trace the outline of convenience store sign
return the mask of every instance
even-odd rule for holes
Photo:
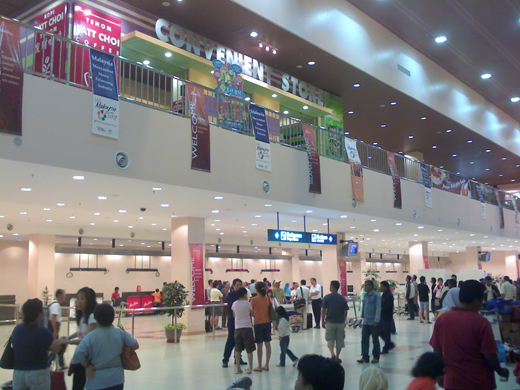
[[[164,42],[170,43],[179,48],[211,61],[216,59],[225,63],[232,63],[241,66],[244,74],[253,78],[300,97],[313,103],[324,106],[324,91],[316,87],[310,85],[288,74],[272,68],[252,58],[232,50],[174,24],[170,23],[163,19],[158,19],[155,26],[156,34],[159,39]]]

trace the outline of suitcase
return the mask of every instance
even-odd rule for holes
[[[313,328],[313,315],[310,313],[308,313],[307,316],[307,328],[309,329]]]

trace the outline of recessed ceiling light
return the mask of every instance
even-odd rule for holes
[[[276,94],[272,94],[272,97],[275,98],[279,95]]]
[[[276,49],[272,49],[272,54],[277,54],[277,50]]]
[[[489,79],[491,76],[491,74],[487,73],[483,74],[480,76],[482,79]]]
[[[304,67],[302,65],[298,65],[297,64],[296,68],[300,69]]]
[[[311,213],[314,211],[312,210],[306,210],[306,213]]]
[[[520,97],[513,97],[512,99],[511,97],[511,102],[515,103],[520,101]]]
[[[125,213],[128,211],[121,209],[120,208],[119,213]]]
[[[84,180],[84,176],[80,175],[76,175],[72,177],[74,178],[72,179],[77,180]]]
[[[18,236],[19,234],[18,233],[14,233],[13,236]]]
[[[91,226],[95,226],[95,223],[90,223]]]
[[[156,226],[158,224],[156,223],[152,223],[151,226]]]
[[[378,142],[374,142],[373,145],[376,146],[378,145]]]
[[[5,218],[5,216],[1,215],[0,214],[0,218]]]
[[[424,229],[424,226],[418,226],[418,229]]]
[[[443,229],[438,229],[438,232],[443,232]]]
[[[487,148],[486,153],[490,153],[491,151],[492,150],[488,149]]]
[[[379,229],[375,229],[372,231],[376,232],[379,232]]]
[[[453,154],[452,157],[457,157],[457,154]]]
[[[353,226],[351,226],[350,229],[355,229],[355,227]]]
[[[371,219],[370,222],[375,222],[378,220],[374,219]]]
[[[250,225],[254,226],[258,226],[257,225],[256,223],[254,223]]]
[[[381,124],[381,128],[385,128],[386,126],[386,124]]]
[[[220,220],[219,219],[215,219],[214,222],[220,222]]]
[[[447,41],[447,38],[444,36],[439,36],[435,38],[435,42],[439,43],[443,43]]]
[[[143,63],[145,65],[149,65],[150,63],[150,61],[148,60],[144,60]]]
[[[354,112],[352,111],[348,111],[349,116],[350,115],[354,114]]]
[[[270,47],[266,45],[265,49],[266,51],[270,51]]]
[[[424,117],[421,117],[421,120],[426,120],[428,118]]]
[[[120,221],[116,219],[112,221],[115,223],[118,223]]]
[[[214,199],[217,200],[221,200],[224,198],[221,196],[215,196]]]
[[[316,62],[314,61],[309,61],[308,64],[310,66],[312,66],[316,64]]]
[[[345,215],[343,215],[339,218],[346,218],[349,216]]]
[[[212,210],[212,213],[216,213],[215,214],[219,213],[219,210]]]
[[[401,226],[402,224],[403,223],[399,223],[399,222],[394,225],[396,226]]]
[[[50,211],[52,209],[48,208],[45,208],[42,210],[46,211]]]
[[[252,99],[250,97],[246,97],[245,99],[246,101],[250,101]]]
[[[307,110],[308,108],[308,106],[306,105],[302,107],[304,108],[302,109]]]
[[[503,174],[499,174],[499,177],[503,177]]]
[[[57,203],[57,206],[62,207],[66,205],[63,203]]]
[[[50,219],[46,220],[46,222],[53,222],[51,221],[53,220]]]
[[[389,103],[392,105],[394,105],[398,104],[394,101]]]
[[[98,196],[98,200],[105,200],[108,198],[105,196]]]
[[[95,212],[94,215],[96,216],[100,216],[100,213],[99,212]]]
[[[220,232],[220,235],[224,235],[224,232]]]
[[[358,88],[360,87],[360,84],[357,83],[353,85],[353,87]]]
[[[132,229],[134,226],[133,225],[129,225],[128,228]]]
[[[161,207],[165,207],[163,208],[169,207],[169,204],[161,204]]]
[[[162,5],[165,6],[170,6],[171,5],[170,2],[163,2]]]
[[[506,159],[506,157],[503,157],[502,160],[505,161]]]
[[[250,36],[254,38],[258,36],[258,33],[254,31],[253,30],[250,34]]]
[[[411,135],[407,137],[410,139],[413,139],[414,137],[415,136]]]
[[[444,167],[442,164],[439,168],[443,169]]]
[[[290,113],[288,112],[290,111],[286,110],[282,112],[286,115]]]
[[[437,146],[435,145],[432,146],[433,149],[437,149]]]
[[[31,190],[31,188],[25,187],[21,188],[21,191],[26,192],[30,192]]]
[[[68,217],[71,219],[75,219],[76,217],[72,215],[73,216]]]
[[[272,204],[266,204],[263,206],[268,207],[272,207]]]
[[[169,58],[170,56],[171,58],[172,54],[171,52],[167,52],[166,51],[165,56]]]
[[[255,215],[255,218],[261,218],[261,215]]]
[[[163,189],[160,187],[153,187],[152,190],[155,191],[160,191]]]
[[[290,222],[295,223],[297,222],[297,220],[293,220]]]

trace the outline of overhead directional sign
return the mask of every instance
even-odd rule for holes
[[[292,231],[280,230],[268,229],[268,241],[288,242],[293,243],[323,244],[337,245],[337,235],[333,234],[317,233],[304,232]]]

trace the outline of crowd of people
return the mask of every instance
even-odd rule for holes
[[[282,289],[280,280],[243,283],[239,278],[231,282],[211,281],[207,290],[208,301],[214,303],[227,302],[226,310],[215,310],[211,325],[218,326],[220,317],[226,318],[222,325],[228,332],[222,363],[227,368],[234,350],[235,372],[243,374],[242,365],[247,365],[246,374],[269,371],[273,349],[271,345],[272,337],[277,336],[279,343],[279,357],[277,367],[285,367],[287,356],[299,372],[294,388],[299,390],[344,389],[345,373],[340,355],[345,345],[345,330],[349,308],[346,298],[339,293],[341,283],[332,280],[327,295],[313,277],[308,288],[304,280]],[[429,286],[424,276],[406,276],[405,292],[409,320],[414,320],[417,310],[420,323],[435,323],[430,341],[433,351],[421,355],[411,371],[413,379],[406,390],[434,390],[437,383],[446,389],[496,389],[495,373],[506,379],[510,376],[508,369],[500,365],[497,346],[490,322],[478,313],[484,303],[496,298],[517,299],[517,286],[506,275],[499,289],[490,276],[479,280],[457,281],[455,274],[447,280],[431,278]],[[95,291],[87,286],[77,291],[76,310],[77,332],[65,337],[60,337],[61,305],[65,298],[65,291],[57,289],[54,299],[48,307],[48,318],[44,318],[44,307],[39,299],[30,299],[22,306],[23,322],[15,327],[11,337],[15,360],[13,379],[13,390],[50,390],[49,365],[52,357],[57,360],[57,366],[66,369],[60,357],[68,344],[77,345],[68,368],[73,378],[73,390],[123,390],[124,374],[121,355],[125,346],[135,350],[140,347],[137,340],[123,330],[113,326],[115,314],[112,304],[97,304]],[[395,332],[394,313],[394,298],[390,283],[365,280],[362,295],[361,357],[357,363],[378,363],[382,355],[388,354],[395,346],[390,337]],[[306,317],[310,309],[314,318],[315,328],[324,328],[330,359],[313,353],[299,358],[290,350],[291,321],[292,305],[298,315]],[[388,389],[388,381],[383,371],[377,366],[372,365],[363,370],[359,383],[360,390]],[[241,359],[244,349],[247,361]],[[258,364],[253,364],[255,351]],[[304,319],[302,329],[308,328]]]

